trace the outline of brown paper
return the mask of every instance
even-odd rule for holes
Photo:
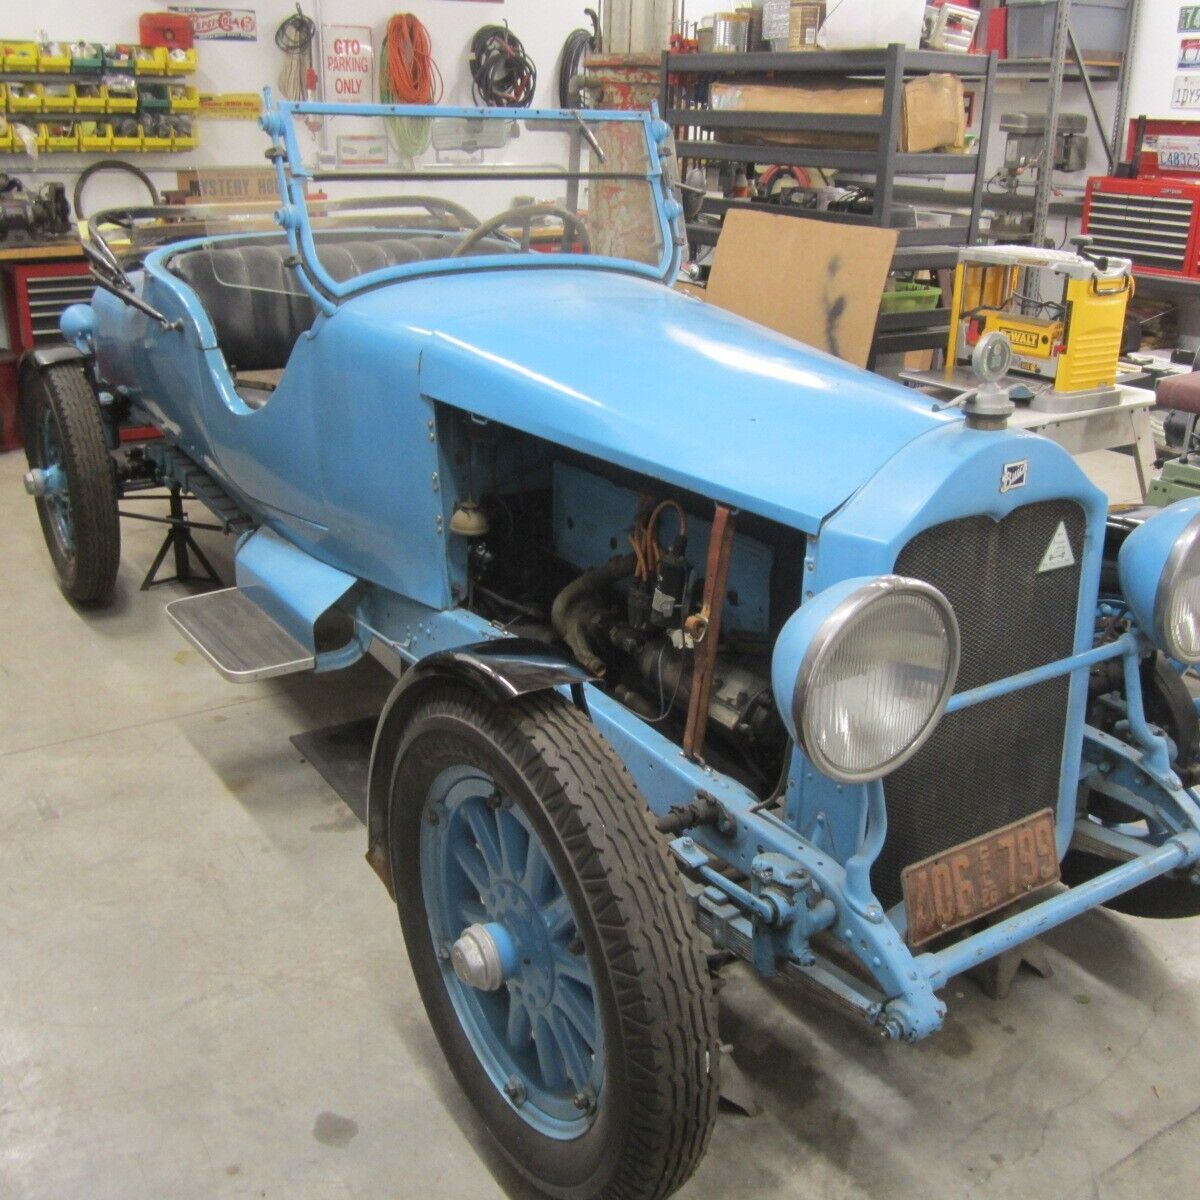
[[[776,214],[736,210],[728,211],[717,246],[706,292],[707,301],[859,366],[866,367],[880,304],[898,236],[894,229],[829,222]]]

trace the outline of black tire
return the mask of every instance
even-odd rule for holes
[[[536,1187],[551,1196],[579,1200],[655,1200],[673,1193],[691,1175],[705,1151],[717,1108],[719,1054],[714,1000],[699,934],[687,913],[680,879],[650,827],[645,802],[623,765],[583,714],[556,694],[542,694],[497,707],[462,686],[446,685],[425,697],[410,719],[394,763],[389,818],[389,846],[398,907],[407,949],[427,1012],[453,1073],[503,1153]],[[562,883],[593,976],[604,1039],[606,1073],[590,1126],[574,1140],[557,1140],[530,1126],[486,1072],[456,1014],[434,944],[421,879],[421,826],[426,797],[441,772],[464,763],[485,770],[530,823]]]
[[[67,514],[66,534],[53,497],[38,497],[36,503],[46,543],[63,593],[75,603],[100,606],[111,599],[120,560],[120,535],[115,467],[108,445],[99,404],[80,365],[61,362],[39,370],[33,363],[22,372],[22,409],[28,419],[28,453],[31,467],[44,468],[57,456],[66,479],[65,501]]]

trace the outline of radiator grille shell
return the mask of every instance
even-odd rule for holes
[[[928,581],[946,594],[961,626],[962,657],[956,690],[960,692],[1073,654],[1086,524],[1085,512],[1075,501],[1057,500],[1023,505],[998,522],[983,515],[937,525],[916,535],[897,557],[896,573]],[[884,781],[888,815],[888,838],[871,876],[876,895],[888,907],[901,900],[900,873],[904,867],[1046,807],[1057,808],[1070,679],[1064,676],[946,716],[918,753]],[[1061,522],[1066,530],[1075,563],[1042,573],[1038,568]]]

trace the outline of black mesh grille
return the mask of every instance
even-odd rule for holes
[[[985,516],[960,519],[925,530],[910,541],[897,559],[896,572],[932,583],[947,596],[961,626],[962,658],[956,691],[963,691],[1070,655],[1073,647],[1085,526],[1085,512],[1073,501],[1047,501],[1020,507],[999,523]],[[947,716],[917,755],[885,780],[889,837],[871,876],[877,896],[888,907],[901,899],[900,872],[905,866],[1046,807],[1056,808],[1070,682],[1065,676]],[[1038,569],[1061,522],[1067,532],[1075,565],[1042,572]]]

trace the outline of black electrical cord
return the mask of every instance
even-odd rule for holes
[[[592,9],[584,9],[585,13],[592,25],[591,31],[579,28],[569,33],[562,49],[559,74],[559,103],[562,108],[583,108],[582,96],[577,92],[572,96],[571,81],[581,72],[584,55],[590,52],[599,52],[601,45],[598,13]]]
[[[480,28],[472,39],[468,61],[472,82],[472,93],[476,103],[485,106],[523,108],[531,106],[537,81],[536,66],[517,37],[505,26],[487,25]]]
[[[279,86],[286,99],[296,101],[303,100],[307,74],[313,70],[312,48],[316,35],[316,22],[305,14],[297,2],[295,13],[283,20],[275,31],[274,40],[277,47],[285,56],[285,66],[279,78]]]
[[[104,172],[122,172],[132,175],[144,185],[151,197],[151,206],[156,207],[161,203],[160,195],[150,177],[141,169],[122,159],[109,158],[97,161],[91,164],[80,173],[74,188],[72,202],[76,220],[84,220],[86,215],[82,206],[82,198],[85,185],[94,175]]]

